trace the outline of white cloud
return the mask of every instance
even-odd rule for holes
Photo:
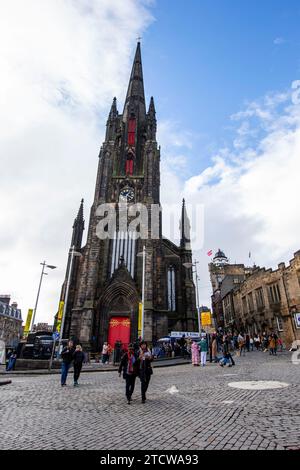
[[[85,215],[87,225],[96,176],[99,148],[104,138],[105,122],[113,96],[118,96],[120,108],[124,98],[137,36],[141,34],[153,19],[147,7],[152,2],[133,0],[37,0],[12,0],[1,5],[0,26],[0,150],[2,174],[0,192],[2,224],[0,239],[0,278],[1,293],[12,293],[12,300],[17,300],[25,318],[27,308],[34,306],[40,271],[39,263],[44,260],[59,267],[44,278],[38,310],[37,321],[52,320],[57,308],[61,286],[65,272],[67,252],[70,241],[72,224],[82,197],[86,198]]]
[[[287,41],[282,37],[278,37],[274,39],[273,42],[274,45],[280,45],[285,43]]]
[[[171,202],[184,195],[188,203],[195,204],[203,203],[205,207],[205,233],[203,249],[195,251],[194,256],[200,260],[200,302],[210,304],[210,288],[207,263],[209,259],[206,253],[211,248],[216,251],[220,246],[233,262],[248,262],[248,252],[252,252],[252,261],[259,265],[276,267],[281,260],[288,261],[299,247],[300,220],[298,191],[300,168],[300,100],[295,99],[295,93],[300,90],[295,81],[292,90],[276,94],[268,95],[261,100],[248,104],[246,108],[232,117],[232,121],[236,123],[236,135],[230,147],[221,149],[206,169],[186,180],[183,189],[179,175],[173,174],[169,167],[168,181],[175,181],[176,194]]]

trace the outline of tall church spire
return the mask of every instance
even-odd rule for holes
[[[140,43],[138,41],[135,55],[130,78],[125,102],[124,106],[123,117],[125,123],[133,112],[139,121],[144,121],[146,117],[145,97],[144,92],[143,73],[142,69],[141,50]]]
[[[80,249],[82,244],[82,240],[84,228],[84,224],[83,207],[84,200],[82,198],[81,203],[78,212],[77,216],[74,221],[73,228],[72,239],[71,246],[75,246],[76,249]]]
[[[147,138],[150,140],[156,140],[157,123],[156,122],[156,113],[155,108],[154,101],[153,97],[151,97],[148,111],[147,116]]]
[[[180,247],[185,249],[186,250],[191,250],[190,239],[190,222],[187,214],[185,202],[185,199],[183,199],[182,204],[182,211],[180,223],[180,230],[181,234]]]
[[[117,102],[116,97],[114,97],[108,118],[106,126],[106,141],[108,140],[112,140],[114,139],[117,125],[118,109],[117,111]]]

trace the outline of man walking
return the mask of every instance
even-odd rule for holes
[[[66,382],[69,369],[71,364],[73,360],[73,356],[75,351],[73,341],[69,340],[67,346],[63,348],[63,349],[61,354],[63,363],[62,361],[61,376],[61,383],[62,387],[66,386]]]

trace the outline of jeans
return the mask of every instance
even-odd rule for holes
[[[235,365],[235,363],[231,354],[232,353],[228,353],[228,359],[231,361],[232,365]]]
[[[207,352],[205,351],[201,351],[201,364],[203,367],[206,363],[206,360]]]
[[[69,369],[71,364],[63,362],[62,364],[61,373],[61,383],[63,386],[66,382]]]
[[[125,378],[126,382],[126,396],[128,401],[130,400],[132,395],[134,391],[136,376],[137,375],[129,375],[127,374]]]
[[[82,363],[74,363],[74,383],[78,383],[77,382],[79,378],[82,367]]]
[[[103,354],[102,357],[102,362],[104,365],[107,361],[108,363],[109,355],[107,354]]]
[[[142,374],[144,375],[140,377],[141,383],[141,390],[142,400],[146,400],[146,394],[149,384],[151,376],[150,374]]]

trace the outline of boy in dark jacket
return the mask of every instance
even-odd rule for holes
[[[84,353],[83,353],[81,345],[78,344],[73,355],[74,365],[74,386],[78,386],[78,381],[82,367],[82,366],[84,359]]]

